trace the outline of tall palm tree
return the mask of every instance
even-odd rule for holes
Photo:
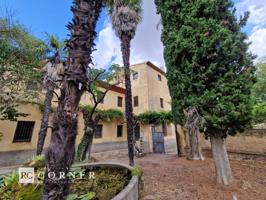
[[[129,160],[129,165],[134,166],[134,143],[133,139],[134,127],[133,113],[132,102],[132,96],[130,76],[130,41],[134,38],[136,31],[137,26],[141,19],[140,15],[141,11],[141,0],[106,0],[107,5],[109,8],[110,13],[113,27],[115,33],[119,38],[121,42],[121,48],[123,60],[124,67],[125,85],[126,89],[125,100],[127,127],[128,150]]]
[[[103,4],[102,0],[73,0],[73,5],[71,9],[73,13],[73,21],[67,26],[70,32],[71,36],[67,44],[67,48],[69,53],[68,58],[68,67],[65,71],[61,89],[61,93],[58,102],[58,107],[54,116],[51,140],[48,150],[46,153],[46,170],[42,200],[63,200],[68,192],[68,186],[69,180],[66,178],[59,178],[62,173],[67,174],[73,162],[75,153],[75,143],[77,132],[77,114],[81,97],[87,86],[88,79],[87,74],[88,66],[92,63],[91,54],[93,50],[96,34],[95,30],[97,21]],[[56,178],[49,177],[49,171],[56,175]]]
[[[64,42],[60,42],[56,37],[52,35],[48,35],[48,38],[47,49],[50,53],[54,54],[45,64],[45,65],[42,70],[45,73],[43,83],[43,87],[46,91],[44,103],[43,115],[42,116],[41,125],[38,136],[37,148],[36,153],[37,155],[41,155],[43,151],[43,148],[45,140],[47,134],[49,119],[49,115],[51,110],[53,95],[54,95],[54,91],[59,85],[62,79],[62,77],[64,69],[63,65],[61,61],[61,56],[65,55],[64,46]]]

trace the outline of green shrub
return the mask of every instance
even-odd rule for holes
[[[134,176],[141,176],[142,175],[142,171],[141,168],[138,167],[134,167],[131,171],[131,175]]]
[[[266,121],[266,102],[260,102],[262,103],[258,103],[253,106],[252,112],[252,116],[254,123],[261,123]]]
[[[28,185],[21,187],[21,188],[18,193],[16,199],[17,200],[39,200],[42,193],[42,186],[40,185]]]
[[[45,157],[41,155],[33,157],[31,161],[25,164],[25,166],[32,167],[36,168],[36,169],[45,167]]]

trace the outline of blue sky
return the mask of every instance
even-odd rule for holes
[[[58,37],[62,39],[67,37],[68,32],[65,26],[66,26],[70,20],[71,22],[72,14],[70,11],[70,7],[73,0],[0,0],[0,4],[1,12],[7,8],[13,12],[15,17],[21,24],[25,25],[30,32],[39,38],[42,38],[46,35],[43,33],[47,32],[50,34],[54,34],[58,36]],[[101,30],[106,17],[106,12],[102,12],[102,14],[97,27],[97,31]]]
[[[16,19],[22,24],[24,24],[30,32],[39,38],[44,39],[45,35],[45,32],[56,35],[61,39],[66,39],[68,32],[65,26],[66,26],[72,17],[72,13],[70,11],[72,0],[0,0],[0,12],[7,8],[13,11]],[[154,0],[143,0],[143,18],[142,22],[139,26],[135,37],[132,43],[131,64],[148,61],[148,60],[161,67],[164,67],[163,52],[163,47],[160,40],[160,30],[156,29],[156,27],[160,20],[158,15],[155,14],[156,10],[154,4]],[[244,29],[247,33],[252,44],[249,50],[261,57],[266,56],[266,0],[235,0],[237,11],[237,15],[243,14],[247,10],[251,12],[250,18],[246,28]],[[97,26],[98,37],[96,43],[96,49],[99,49],[94,54],[94,63],[99,66],[104,67],[113,62],[121,64],[122,62],[120,48],[120,42],[114,34],[110,22],[108,20],[106,11],[103,11]]]

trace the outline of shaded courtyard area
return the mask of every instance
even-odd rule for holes
[[[142,191],[141,200],[214,200],[212,199],[219,200],[266,200],[266,159],[247,160],[234,155],[230,161],[234,177],[234,183],[229,186],[222,186],[215,183],[215,171],[213,161],[210,157],[209,153],[205,152],[206,158],[204,161],[191,161],[184,158],[177,158],[173,151],[170,151],[165,154],[149,154],[142,158],[136,158],[136,164],[142,168],[144,173],[144,191]],[[115,161],[127,163],[127,150],[120,150],[101,153],[95,153],[93,156],[99,161]]]

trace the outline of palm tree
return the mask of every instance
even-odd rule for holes
[[[69,180],[66,178],[60,178],[60,174],[67,174],[73,162],[75,153],[75,144],[77,132],[77,114],[81,97],[87,86],[88,79],[87,74],[88,67],[92,63],[91,54],[94,49],[94,42],[96,35],[95,28],[103,4],[102,0],[73,0],[73,5],[71,9],[73,13],[73,21],[67,26],[70,32],[71,36],[67,44],[68,54],[68,68],[65,70],[64,77],[61,88],[61,93],[58,102],[58,107],[53,120],[53,125],[50,145],[46,154],[46,170],[42,200],[50,200],[54,199],[59,200],[63,200],[66,196],[68,192],[68,186]],[[53,179],[47,175],[51,174],[51,173],[57,177]]]
[[[141,19],[140,15],[141,11],[141,0],[107,0],[107,5],[109,8],[110,13],[113,27],[115,33],[119,38],[121,42],[121,48],[123,60],[124,67],[125,85],[126,89],[125,100],[127,127],[128,150],[129,160],[129,165],[134,166],[134,143],[133,139],[134,127],[133,113],[132,102],[132,97],[130,77],[130,41],[134,38],[136,31],[137,26]]]
[[[63,65],[61,61],[61,55],[62,57],[64,53],[65,55],[64,48],[64,43],[59,41],[56,37],[52,35],[48,35],[48,39],[47,50],[52,53],[54,54],[46,63],[45,61],[45,65],[42,70],[45,73],[43,82],[44,86],[44,88],[46,91],[44,103],[43,113],[40,130],[38,136],[37,148],[36,153],[37,155],[41,155],[42,153],[45,140],[47,133],[48,128],[49,116],[51,110],[53,95],[54,95],[54,91],[59,85],[62,78],[63,73],[64,69]]]

